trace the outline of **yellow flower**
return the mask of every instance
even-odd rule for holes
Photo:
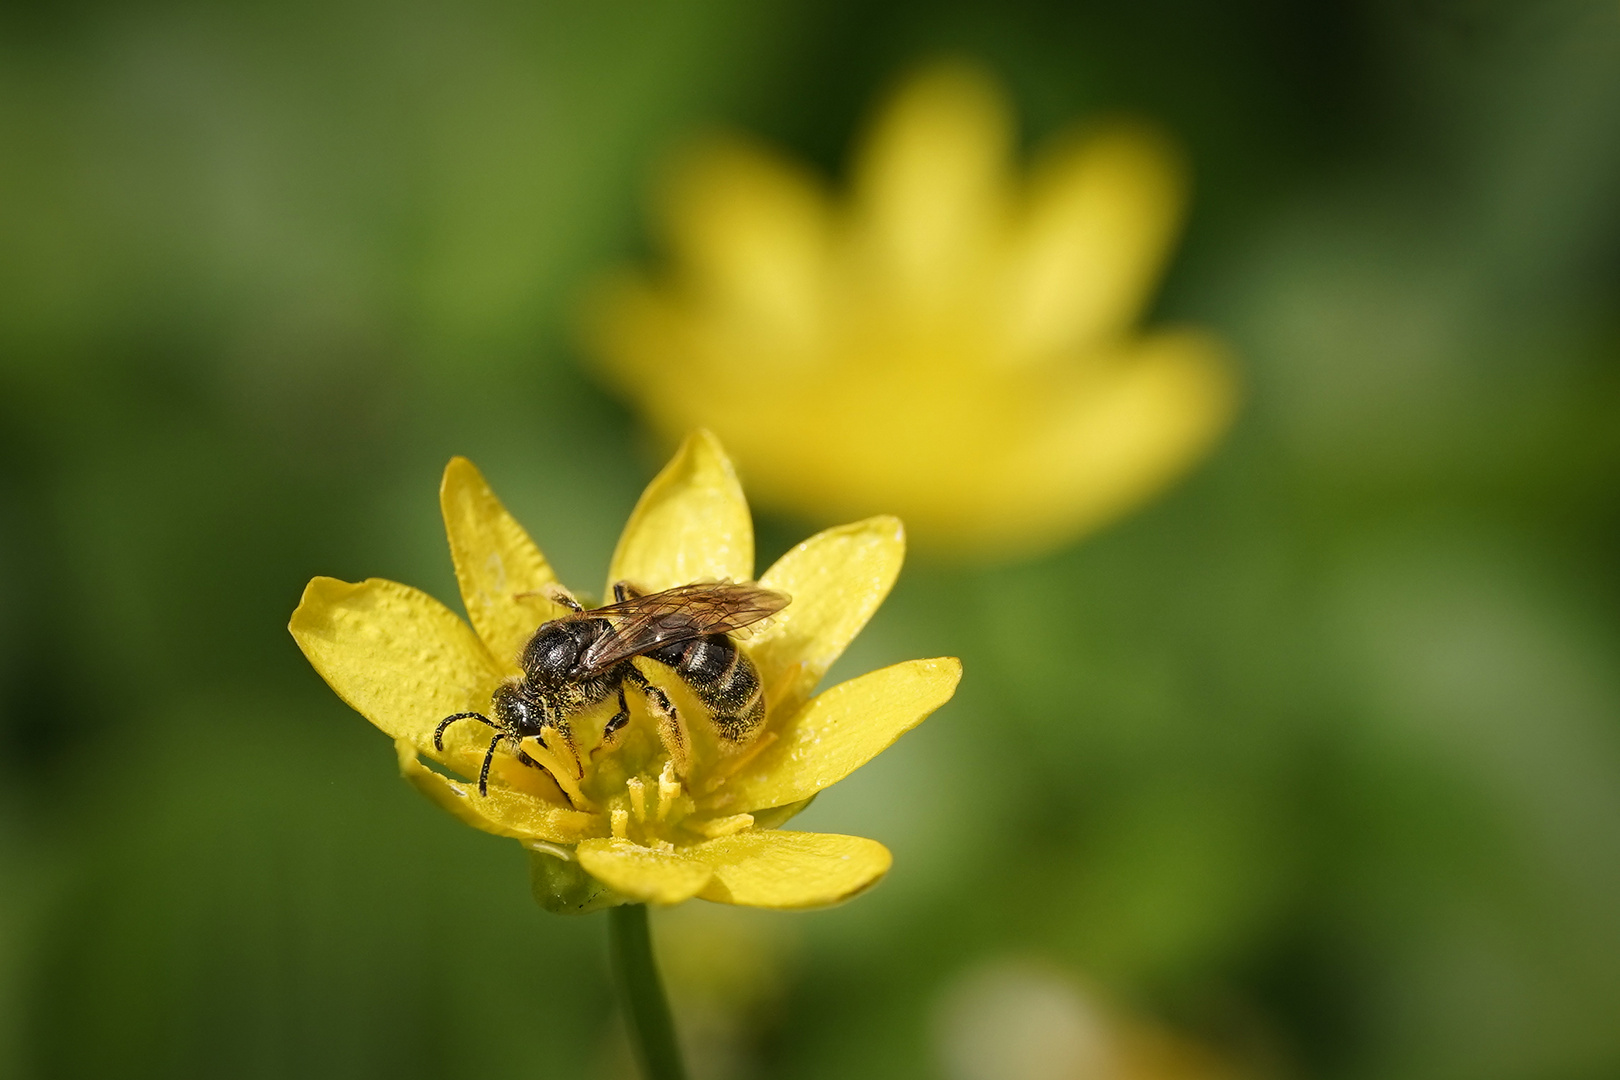
[[[1177,158],[1161,137],[1132,125],[1055,140],[1026,181],[1011,169],[1012,116],[996,85],[974,69],[947,65],[926,71],[903,86],[878,119],[857,159],[852,197],[840,206],[809,171],[740,139],[719,140],[690,151],[663,187],[660,209],[674,266],[660,278],[627,271],[605,285],[587,319],[588,338],[608,372],[667,437],[701,424],[715,430],[739,457],[757,501],[820,521],[893,510],[925,544],[980,555],[1037,550],[1097,528],[1157,493],[1201,456],[1228,424],[1235,400],[1231,367],[1214,339],[1193,329],[1135,330],[1179,227],[1185,193]]]
[[[565,613],[549,563],[468,461],[457,457],[445,470],[440,501],[469,626],[426,593],[378,578],[354,585],[326,577],[310,581],[289,628],[312,665],[345,701],[394,739],[403,775],[442,808],[481,830],[522,840],[529,849],[536,896],[552,910],[583,911],[630,901],[674,904],[692,897],[761,907],[798,908],[838,902],[870,886],[890,867],[890,852],[869,838],[778,830],[820,791],[865,763],[951,697],[961,672],[956,659],[916,660],[876,671],[811,696],[818,681],[887,595],[903,558],[904,534],[896,518],[877,517],[821,532],[790,551],[760,577],[761,586],[790,595],[788,606],[739,644],[760,673],[768,709],[759,733],[745,747],[727,743],[703,723],[706,710],[672,669],[640,657],[634,662],[645,678],[668,695],[685,721],[684,761],[671,756],[643,702],[630,693],[631,722],[621,730],[604,732],[618,704],[616,697],[569,717],[573,741],[522,739],[527,764],[507,746],[494,755],[485,795],[471,778],[479,775],[490,731],[474,723],[453,723],[435,743],[440,719],[466,712],[490,713],[495,690],[522,675],[515,658],[539,625]],[[713,435],[692,436],[644,492],[613,554],[609,579],[652,592],[701,581],[750,581],[754,573],[752,523],[736,474]]]

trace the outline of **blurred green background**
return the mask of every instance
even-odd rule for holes
[[[897,867],[875,893],[833,911],[779,916],[691,904],[658,920],[699,1077],[978,1077],[940,1035],[952,995],[987,964],[1036,962],[1255,1076],[1571,1079],[1620,1076],[1620,14],[1613,2],[1169,0],[1114,4],[605,0],[590,4],[344,0],[225,4],[23,0],[0,14],[0,1075],[24,1077],[612,1077],[625,1075],[598,918],[554,918],[532,904],[521,849],[451,822],[397,780],[390,746],[324,688],[284,631],[309,576],[387,576],[455,597],[434,495],[449,455],[472,456],[570,582],[591,590],[658,452],[579,366],[573,305],[594,272],[645,249],[644,191],[656,161],[685,134],[719,120],[759,132],[836,175],[865,111],[908,65],[944,53],[979,57],[1010,84],[1032,140],[1098,110],[1154,116],[1187,144],[1198,181],[1190,226],[1153,317],[1211,324],[1240,351],[1248,397],[1237,428],[1209,463],[1146,512],[1044,560],[985,570],[914,562],[839,674],[919,655],[960,654],[968,673],[957,700],[800,819],[884,840]],[[809,532],[808,522],[761,521],[761,564]]]

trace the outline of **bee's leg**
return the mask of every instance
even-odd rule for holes
[[[521,764],[543,769],[546,768],[523,750],[520,743],[515,755]],[[542,734],[534,737],[541,748],[549,751],[550,747]]]
[[[502,740],[507,736],[499,732],[492,738],[482,764],[478,781],[480,796],[487,796],[487,780],[495,751]]]
[[[585,609],[573,595],[560,585],[554,585],[542,591],[545,595],[555,603],[568,609],[575,614],[582,613]]]
[[[576,779],[583,779],[585,763],[581,756],[573,734],[571,725],[561,718],[553,718],[546,721],[536,739],[542,747],[552,752],[559,767],[565,768],[571,765]],[[548,732],[556,738],[549,742],[546,737]],[[566,753],[559,753],[559,745]]]
[[[443,734],[453,723],[467,719],[474,719],[492,728],[496,726],[489,718],[478,712],[462,712],[443,718],[435,728],[433,740],[437,750],[444,752]]]
[[[542,589],[525,591],[513,594],[513,599],[519,601],[538,596],[544,597],[576,614],[581,613],[586,609],[564,588],[556,583]]]
[[[628,581],[622,580],[614,583],[613,588],[614,599],[616,603],[623,603],[628,600],[644,595],[642,591]]]
[[[629,714],[624,686],[621,682],[617,692],[618,702],[618,710],[605,724],[600,742],[597,749],[604,749],[613,746],[618,740],[618,735],[627,726],[629,719]]]
[[[642,692],[656,720],[659,737],[669,755],[677,775],[684,777],[688,771],[689,759],[689,742],[684,724],[674,704],[662,689],[651,684],[633,665],[627,664],[625,679]]]
[[[688,771],[689,761],[688,739],[684,724],[674,704],[663,690],[649,684],[645,691],[649,706],[657,719],[660,740],[669,754],[677,775],[684,777]]]

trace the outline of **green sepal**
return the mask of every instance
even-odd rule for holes
[[[545,910],[560,914],[584,914],[622,905],[630,901],[589,875],[568,849],[546,845],[529,848],[530,883],[534,898]]]

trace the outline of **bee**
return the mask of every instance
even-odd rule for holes
[[[540,625],[518,655],[522,675],[500,685],[492,695],[491,716],[475,711],[457,713],[441,719],[434,732],[434,744],[442,753],[444,732],[455,723],[474,719],[495,731],[485,752],[478,780],[480,794],[487,795],[487,779],[495,753],[502,743],[512,743],[522,764],[540,767],[520,746],[523,739],[534,736],[545,747],[548,729],[574,752],[571,718],[616,694],[618,709],[603,728],[603,743],[608,746],[629,721],[626,686],[642,694],[659,725],[659,736],[676,760],[685,760],[685,733],[673,701],[634,666],[633,658],[645,657],[673,668],[708,711],[719,738],[737,745],[747,742],[764,720],[765,704],[760,673],[729,635],[769,617],[790,603],[789,596],[748,583],[702,582],[646,594],[624,581],[614,585],[614,604],[588,610],[564,592],[552,596],[571,612]]]

